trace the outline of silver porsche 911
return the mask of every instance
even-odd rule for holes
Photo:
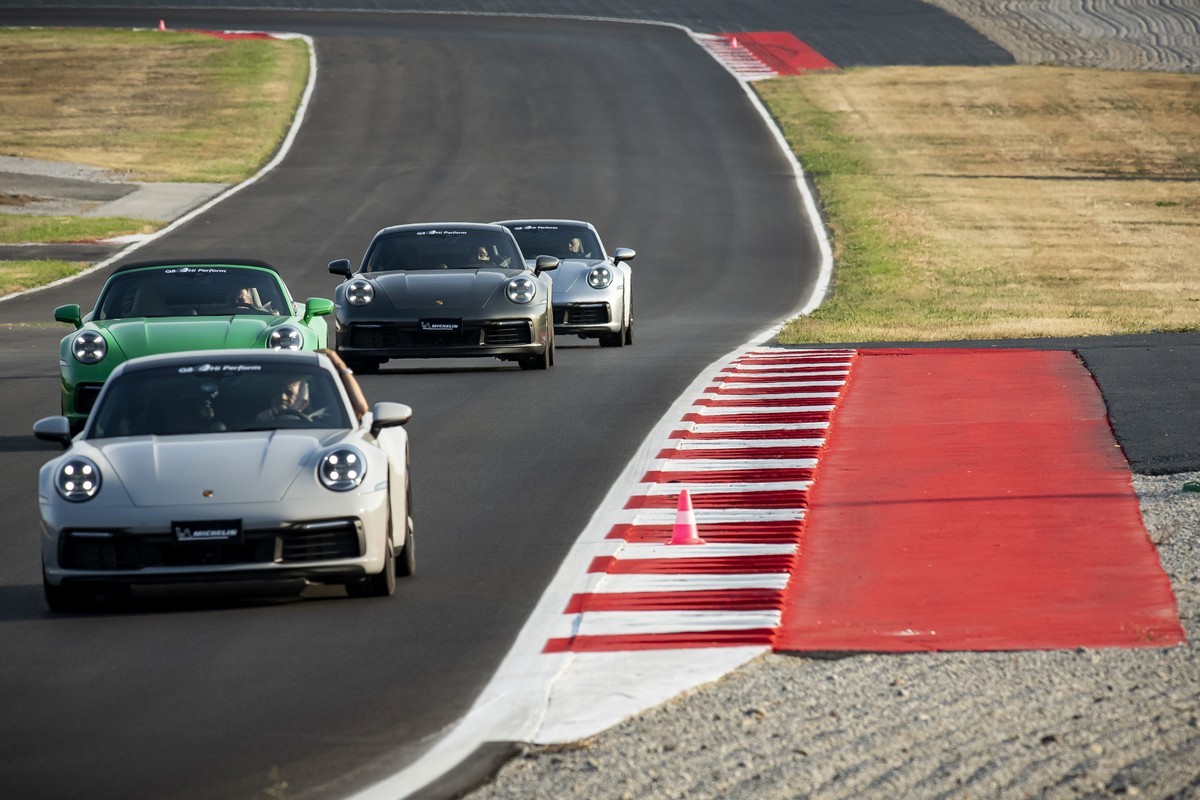
[[[618,247],[609,258],[594,225],[583,221],[547,219],[505,220],[496,224],[510,228],[527,260],[548,254],[561,260],[553,278],[553,308],[555,333],[574,334],[582,338],[597,338],[602,347],[619,347],[632,344],[634,323],[632,288],[632,271],[629,264],[637,254],[632,248]]]
[[[407,405],[380,401],[359,420],[338,371],[323,353],[239,350],[207,351],[139,357],[120,364],[107,380],[83,431],[72,440],[66,416],[48,417],[33,425],[37,438],[62,442],[67,450],[41,467],[39,479],[44,587],[47,603],[54,611],[85,609],[103,591],[133,584],[218,580],[304,579],[311,582],[344,584],[350,596],[387,596],[394,592],[396,577],[415,570],[408,439],[402,427],[413,413]]]
[[[373,238],[356,273],[347,259],[331,261],[328,270],[346,279],[334,292],[337,353],[356,370],[368,371],[393,358],[490,357],[516,362],[524,369],[547,369],[554,361],[554,332],[549,271],[558,267],[558,258],[540,257],[527,264],[511,232],[503,226],[468,223],[433,223],[392,226],[379,231]]]

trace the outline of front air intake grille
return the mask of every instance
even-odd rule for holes
[[[112,570],[129,571],[149,568],[268,563],[274,559],[275,537],[271,532],[245,532],[240,541],[179,542],[170,534],[143,536],[116,534],[103,538],[69,533],[64,537],[61,559],[63,568],[82,570]]]
[[[555,325],[574,325],[579,326],[608,324],[611,320],[611,313],[608,303],[596,303],[592,304],[574,304],[567,306],[554,306]]]
[[[68,532],[62,538],[60,562],[65,569],[93,571],[132,571],[165,567],[189,567],[283,563],[306,563],[359,557],[363,552],[363,537],[360,524],[355,519],[303,523],[285,530],[244,531],[239,541],[179,542],[171,534],[133,535],[122,532]]]
[[[310,527],[303,527],[289,531],[281,537],[282,541],[280,560],[284,562],[307,562],[358,557],[362,552],[359,526],[352,520],[324,523],[310,523]]]
[[[532,332],[529,323],[523,321],[515,324],[510,323],[484,328],[484,345],[523,345],[533,343]]]

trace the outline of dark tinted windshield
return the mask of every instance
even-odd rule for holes
[[[466,269],[492,268],[525,269],[524,261],[507,232],[496,231],[445,228],[433,230],[408,230],[384,235],[374,241],[366,259],[365,272],[404,270]]]
[[[530,225],[518,225],[511,228],[523,254],[528,258],[535,258],[540,255],[548,255],[563,259],[604,259],[604,252],[595,234],[588,228],[580,226]]]
[[[100,297],[95,316],[97,320],[143,317],[192,316],[222,316],[235,314],[290,315],[277,276],[270,271],[232,266],[194,267],[175,266],[118,273],[110,279]]]
[[[216,364],[135,371],[111,379],[92,415],[94,420],[88,438],[148,435],[171,435],[285,428],[351,428],[350,417],[332,376],[321,368],[306,366],[226,362]]]

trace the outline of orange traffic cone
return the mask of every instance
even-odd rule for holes
[[[672,537],[669,544],[674,545],[686,545],[705,544],[704,540],[699,537],[696,520],[688,490],[684,489],[680,493],[675,524]]]

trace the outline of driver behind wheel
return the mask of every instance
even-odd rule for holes
[[[279,312],[271,309],[268,304],[263,304],[259,302],[257,291],[250,287],[242,287],[234,290],[230,302],[236,312],[248,311],[278,315]]]
[[[260,424],[273,422],[282,418],[301,419],[307,419],[305,412],[309,405],[309,387],[306,379],[293,376],[287,376],[282,379],[273,392],[270,402],[270,406],[259,413],[256,417],[256,422]]]

